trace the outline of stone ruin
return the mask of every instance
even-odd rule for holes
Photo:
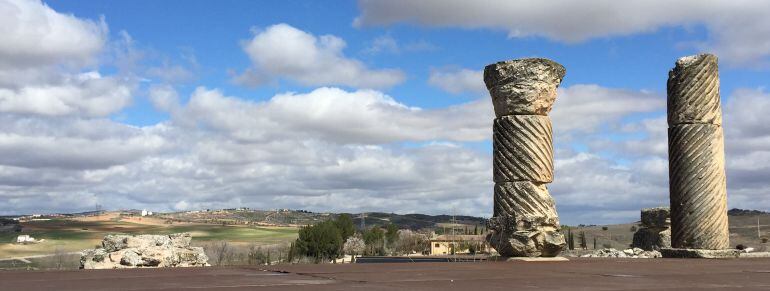
[[[190,244],[192,236],[188,233],[178,233],[167,235],[106,235],[102,242],[102,248],[84,250],[81,254],[81,269],[108,269],[154,267],[194,267],[209,266],[207,257],[202,247],[192,247]]]
[[[558,87],[567,71],[563,66],[548,59],[531,58],[500,62],[486,66],[484,72],[484,81],[492,99],[496,118],[493,125],[493,142],[494,214],[488,223],[489,233],[486,239],[500,255],[506,257],[552,257],[558,255],[566,244],[564,236],[559,231],[560,227],[554,201],[545,185],[553,181],[553,153],[551,121],[548,115],[556,98]]]
[[[729,248],[726,183],[724,163],[724,145],[720,99],[717,57],[709,53],[679,58],[674,67],[669,73],[667,88],[668,94],[667,108],[669,153],[669,165],[672,247],[682,249],[696,249],[721,250]]]
[[[634,234],[633,239],[632,247],[641,249],[647,251],[659,250],[663,248],[671,248],[670,211],[668,207],[658,207],[656,208],[647,208],[641,210],[641,225]]]

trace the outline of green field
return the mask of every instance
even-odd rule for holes
[[[28,234],[38,240],[45,239],[42,243],[21,245],[14,243],[19,233],[0,233],[0,258],[28,256],[47,254],[58,252],[71,252],[94,247],[100,244],[103,237],[108,234],[166,234],[182,232],[192,233],[194,245],[212,241],[225,241],[235,244],[246,244],[269,245],[286,243],[295,239],[297,235],[297,229],[286,227],[260,227],[235,225],[182,224],[178,225],[154,225],[112,220],[106,221],[80,221],[60,219],[47,221],[38,221],[23,223],[24,230],[21,234]]]

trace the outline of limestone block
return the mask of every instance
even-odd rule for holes
[[[657,207],[653,208],[646,208],[641,210],[641,224],[645,227],[653,227],[666,228],[670,226],[670,209],[667,207]]]
[[[136,250],[132,249],[128,250],[125,250],[122,254],[120,262],[121,265],[128,266],[143,266],[143,262],[142,258]]]
[[[112,252],[126,248],[126,239],[131,236],[125,235],[107,235],[103,238],[102,245],[104,250],[108,252]]]
[[[169,237],[173,246],[176,247],[182,248],[189,247],[192,237],[190,233],[175,233],[177,234],[173,234],[169,235]]]
[[[633,238],[632,247],[639,248],[647,251],[658,250],[662,248],[671,248],[671,232],[670,228],[648,228],[644,227],[637,230],[634,234]]]
[[[669,128],[669,162],[672,247],[677,248],[723,249],[729,248],[729,236],[727,210],[726,181],[724,167],[724,155],[722,129],[720,126],[708,124],[681,124]]]
[[[669,73],[668,84],[668,124],[671,126],[679,124],[698,123],[721,125],[722,121],[720,99],[717,57],[710,54],[694,55],[678,59],[675,66]]]
[[[171,246],[171,240],[168,235],[138,235],[134,236],[130,236],[125,239],[127,247],[132,248],[142,248],[156,246]]]
[[[518,231],[511,233],[504,233],[492,230],[488,235],[487,239],[492,247],[503,257],[553,257],[558,255],[566,244],[564,236],[559,231]]]
[[[103,243],[104,248],[85,250],[81,253],[81,269],[104,269],[150,267],[179,267],[208,266],[208,258],[205,254],[203,248],[190,246],[191,235],[186,233],[166,235],[139,235],[135,236],[125,235],[109,235],[104,238]]]
[[[516,230],[529,230],[538,229],[544,226],[551,226],[558,229],[559,223],[554,200],[550,195],[545,185],[528,182],[508,182],[504,183],[496,183],[494,190],[494,217],[511,217],[512,228]]]
[[[558,87],[567,71],[563,66],[551,60],[539,58],[529,58],[499,62],[486,66],[484,72],[484,81],[493,101],[494,110],[497,117],[509,115],[547,115],[550,111],[555,100]]]
[[[512,115],[495,119],[493,129],[493,176],[495,182],[530,181],[544,183],[550,183],[553,179],[553,151],[551,122],[549,117],[536,115]]]

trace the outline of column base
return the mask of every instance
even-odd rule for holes
[[[710,250],[706,249],[693,249],[671,248],[663,248],[659,250],[664,258],[696,258],[717,259],[721,259],[738,258],[740,254],[740,251],[736,249]]]

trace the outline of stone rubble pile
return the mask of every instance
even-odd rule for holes
[[[606,248],[604,249],[600,249],[588,254],[583,255],[580,257],[595,257],[618,258],[658,258],[662,257],[661,253],[657,251],[646,251],[639,248],[635,248],[623,250],[617,250],[613,248]]]
[[[81,269],[106,269],[152,267],[194,267],[209,266],[207,257],[202,247],[191,247],[190,242],[192,237],[188,232],[166,235],[106,235],[102,242],[102,248],[88,249],[81,252]]]
[[[638,248],[649,251],[658,250],[671,247],[670,211],[668,207],[658,207],[656,208],[647,208],[641,210],[641,226],[635,233],[633,237],[632,247]]]

